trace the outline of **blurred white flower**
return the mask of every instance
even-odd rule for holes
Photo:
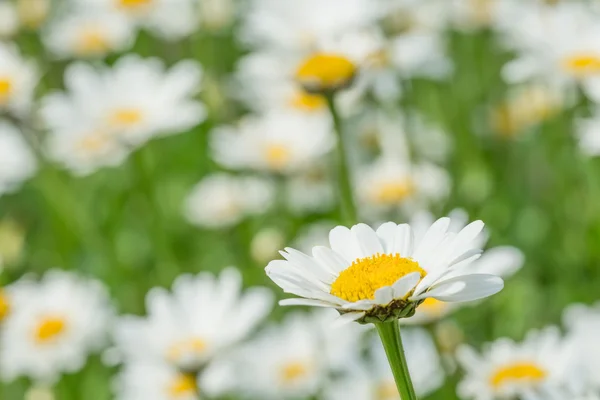
[[[131,23],[126,17],[115,12],[102,11],[83,9],[66,15],[50,24],[42,38],[49,50],[60,57],[102,57],[109,53],[122,51],[127,49],[133,44],[135,32]]]
[[[287,293],[300,297],[281,300],[280,305],[302,305],[334,308],[341,312],[340,322],[356,321],[367,322],[382,321],[410,317],[422,300],[431,297],[444,301],[454,302],[471,301],[486,297],[498,292],[503,288],[503,280],[495,275],[471,273],[468,268],[469,263],[480,257],[481,250],[473,247],[474,240],[483,228],[483,222],[476,221],[468,225],[457,234],[449,232],[450,218],[441,218],[432,225],[422,240],[414,242],[412,231],[408,224],[383,223],[376,231],[364,224],[358,224],[350,228],[339,226],[331,230],[329,238],[331,248],[324,246],[313,247],[311,256],[289,247],[280,253],[287,260],[273,260],[266,268],[267,275]]]
[[[326,390],[324,396],[326,400],[400,400],[395,381],[383,348],[379,339],[373,338],[377,340],[371,340],[369,350],[370,356],[367,362],[357,358],[354,365],[349,366],[350,374],[330,385]],[[419,397],[426,396],[439,388],[444,382],[445,374],[434,343],[431,337],[425,330],[416,328],[403,329],[401,333],[411,378],[416,392]]]
[[[16,7],[14,3],[8,2],[2,2],[0,5],[0,38],[9,38],[13,36],[18,32],[19,28],[19,19]]]
[[[540,331],[531,331],[522,343],[518,343],[506,338],[499,339],[485,346],[481,355],[476,353],[471,347],[464,345],[457,350],[457,360],[467,373],[457,387],[457,392],[461,398],[479,400],[518,398],[525,400],[548,399],[550,395],[563,385],[567,384],[576,377],[576,371],[572,369],[572,351],[560,336],[560,332],[553,326]]]
[[[38,74],[35,65],[31,62],[22,58],[17,47],[13,44],[0,42],[0,112],[5,111],[13,112],[19,114],[29,111],[33,98],[34,90],[38,80]]]
[[[207,29],[213,31],[217,31],[231,25],[236,16],[238,3],[234,0],[200,0],[199,3],[202,26],[203,29]]]
[[[75,372],[83,367],[90,352],[98,350],[105,344],[113,310],[107,292],[100,282],[80,277],[72,273],[52,269],[38,282],[25,278],[15,283],[11,293],[11,311],[3,326],[3,335],[0,344],[0,371],[4,380],[12,380],[20,376],[26,376],[36,381],[52,383],[59,378],[61,374]]]
[[[333,148],[335,140],[329,120],[317,117],[312,117],[289,111],[274,111],[261,116],[252,116],[242,119],[237,126],[224,126],[212,131],[211,144],[214,159],[225,167],[235,169],[251,169],[255,171],[287,174],[305,170],[319,160]]]
[[[307,171],[290,177],[286,184],[286,202],[291,212],[297,215],[302,215],[326,212],[332,209],[335,203],[335,192],[332,180],[329,176],[324,165],[312,165]]]
[[[255,262],[261,264],[265,263],[277,256],[279,250],[285,243],[285,233],[278,229],[271,227],[266,227],[257,232],[252,239],[250,245],[250,253]]]
[[[22,182],[32,177],[35,173],[37,169],[37,163],[34,156],[22,136],[23,134],[20,130],[4,122],[0,121],[0,195],[16,190],[20,186]]]
[[[17,10],[21,26],[34,30],[38,29],[45,21],[48,16],[51,6],[51,0],[17,0]]]
[[[596,112],[590,118],[580,119],[577,123],[576,127],[577,127],[576,133],[578,140],[579,148],[582,153],[591,156],[596,156],[600,155],[600,113]]]
[[[114,386],[115,398],[118,400],[200,400],[199,392],[199,383],[195,375],[182,372],[175,368],[166,364],[160,363],[134,362],[123,367],[116,379]]]
[[[222,173],[215,173],[204,178],[194,187],[185,201],[184,213],[189,222],[198,226],[210,228],[229,227],[238,223],[247,216],[264,213],[270,207],[274,200],[275,191],[272,182],[260,178],[248,177],[238,177]]]
[[[183,275],[176,279],[171,293],[161,288],[153,288],[146,297],[147,317],[127,316],[119,318],[115,331],[115,341],[124,356],[125,364],[140,362],[150,365],[154,363],[169,365],[190,372],[196,372],[218,353],[226,350],[249,334],[270,311],[273,303],[273,294],[265,288],[254,287],[242,292],[242,277],[236,268],[227,268],[216,277],[207,271],[196,276]]]
[[[329,242],[329,232],[337,225],[334,221],[323,220],[309,224],[306,224],[300,229],[298,234],[293,241],[293,246],[305,254],[310,254],[314,246],[327,246]]]
[[[200,81],[202,74],[201,66],[193,61],[181,61],[168,70],[160,60],[154,58],[143,59],[135,55],[128,55],[118,60],[113,67],[96,69],[83,63],[75,63],[69,66],[65,73],[65,84],[68,92],[57,92],[49,94],[43,99],[41,112],[46,122],[55,135],[59,135],[66,131],[72,131],[74,122],[85,121],[92,130],[112,133],[125,144],[139,145],[154,137],[169,135],[186,131],[204,120],[206,113],[204,106],[192,98],[200,89]]]

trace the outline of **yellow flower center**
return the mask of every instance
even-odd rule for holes
[[[281,372],[280,370],[281,375],[281,379],[284,383],[288,384],[293,383],[307,375],[309,371],[309,367],[305,363],[299,362],[290,362],[282,367]]]
[[[395,382],[391,381],[386,381],[379,384],[376,389],[376,393],[375,400],[395,400],[400,399],[398,391]]]
[[[3,104],[7,102],[10,95],[12,91],[12,80],[7,77],[0,77],[0,104]]]
[[[398,254],[391,255],[387,254],[379,254],[372,256],[355,260],[348,268],[342,271],[331,287],[331,294],[350,302],[354,302],[367,299],[374,300],[376,291],[380,288],[393,285],[399,279],[406,275],[414,272],[418,272],[422,279],[427,273],[419,265],[417,262],[411,259],[402,257]]]
[[[6,293],[3,289],[0,288],[0,322],[4,320],[8,315],[10,312],[11,308],[9,299]]]
[[[135,11],[139,10],[148,6],[152,3],[153,0],[117,0],[117,5],[124,9],[128,11]]]
[[[322,96],[310,94],[303,91],[299,91],[293,95],[289,102],[292,107],[305,111],[316,111],[325,108],[326,104],[325,100]]]
[[[303,62],[296,71],[296,78],[304,87],[310,91],[328,90],[342,87],[349,83],[356,73],[356,66],[349,60],[341,55],[320,53],[312,56]]]
[[[534,384],[542,380],[547,376],[547,372],[534,363],[522,362],[508,365],[498,369],[490,378],[490,382],[493,387],[497,389],[508,383],[521,382],[531,383]]]
[[[377,188],[374,194],[375,202],[382,204],[387,204],[387,205],[399,203],[401,202],[409,196],[414,193],[414,187],[413,183],[409,180],[403,180],[401,181],[389,182],[382,185]]]
[[[97,152],[101,150],[108,144],[110,139],[106,135],[96,134],[90,134],[81,139],[77,144],[77,149],[85,153],[92,153]]]
[[[203,339],[197,338],[192,338],[190,339],[184,340],[176,343],[170,347],[167,354],[167,358],[172,362],[176,362],[186,355],[201,355],[205,351],[207,347],[207,343]]]
[[[265,155],[267,163],[272,169],[281,169],[286,165],[289,160],[291,155],[288,147],[280,144],[271,144],[266,147],[265,151]]]
[[[371,67],[376,68],[383,68],[389,66],[391,62],[389,52],[385,49],[380,49],[373,52],[367,56],[367,62]]]
[[[600,73],[600,55],[596,54],[582,53],[584,54],[577,54],[567,57],[563,61],[563,66],[566,71],[578,77],[581,77]]]
[[[197,387],[196,380],[194,376],[190,374],[179,374],[173,381],[169,387],[168,391],[170,396],[173,398],[178,398],[188,396],[192,394],[196,393]]]
[[[43,344],[47,343],[54,340],[64,332],[66,328],[66,322],[64,317],[58,316],[49,316],[42,319],[38,324],[35,333],[35,338],[38,343]]]
[[[114,125],[125,128],[131,127],[137,124],[142,121],[143,117],[142,113],[139,109],[133,108],[124,108],[115,111],[111,117],[111,121]]]
[[[81,35],[77,44],[76,51],[80,54],[85,55],[96,54],[100,54],[104,53],[108,51],[110,47],[105,34],[97,29],[90,28],[84,31]]]
[[[442,316],[447,307],[446,303],[436,299],[432,298],[427,298],[418,306],[418,311],[422,311],[431,316],[439,317]]]

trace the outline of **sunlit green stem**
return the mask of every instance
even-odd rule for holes
[[[389,322],[375,324],[384,348],[399,392],[402,400],[415,400],[417,399],[410,376],[402,343],[398,321],[394,320]]]
[[[343,130],[342,124],[335,102],[335,94],[331,94],[326,96],[328,106],[334,125],[334,129],[337,136],[337,181],[339,193],[342,217],[343,222],[348,225],[352,225],[358,222],[356,209],[348,165],[347,150],[345,145],[346,139]]]

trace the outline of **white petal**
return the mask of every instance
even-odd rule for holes
[[[392,287],[391,286],[387,286],[381,288],[376,291],[375,292],[375,302],[379,305],[386,305],[390,303],[393,299],[393,294],[394,292]]]
[[[372,300],[360,300],[356,302],[344,304],[341,309],[348,310],[359,310],[364,311],[369,310],[376,306],[376,302]]]
[[[414,289],[415,285],[419,282],[420,278],[420,274],[418,272],[414,272],[406,275],[401,278],[394,283],[392,287],[393,289],[393,297],[396,299],[400,299],[405,297],[410,291]]]
[[[354,225],[351,229],[352,234],[354,235],[362,252],[362,257],[369,257],[376,254],[382,254],[384,250],[378,237],[373,229],[369,226],[365,224],[361,223],[360,224]]]
[[[487,250],[477,262],[471,265],[470,273],[482,273],[495,275],[505,277],[512,275],[522,267],[524,260],[524,255],[519,249],[509,246],[500,246]]]
[[[414,241],[414,234],[411,227],[407,224],[399,224],[396,228],[394,247],[393,253],[397,253],[404,257],[412,257]]]
[[[329,235],[330,247],[347,261],[351,262],[361,257],[361,252],[355,239],[348,227],[338,226],[331,230]]]
[[[285,251],[281,251],[280,254],[291,263],[295,265],[300,270],[304,270],[304,269],[320,281],[326,283],[331,284],[337,276],[330,271],[324,269],[322,265],[313,258],[299,251],[292,248],[286,247]]]
[[[324,246],[315,246],[312,250],[313,257],[324,267],[326,266],[332,272],[339,275],[339,273],[347,268],[351,264],[342,257],[342,256],[337,253],[329,248]]]
[[[456,236],[454,241],[452,245],[453,251],[451,258],[455,258],[459,256],[466,251],[473,248],[477,244],[475,240],[480,234],[484,227],[484,224],[480,219],[469,224],[462,229]]]
[[[379,239],[383,246],[383,251],[387,254],[391,254],[395,253],[394,248],[394,243],[396,234],[397,224],[393,222],[386,222],[377,229],[376,233]]]
[[[443,217],[434,222],[430,228],[428,229],[423,238],[417,247],[413,255],[413,258],[418,261],[421,258],[428,255],[444,238],[450,224],[450,219],[446,217]]]
[[[350,312],[341,315],[333,321],[332,325],[335,327],[338,327],[357,320],[363,317],[366,314],[363,312]]]
[[[284,299],[279,301],[279,305],[284,306],[306,306],[327,307],[331,307],[335,308],[337,306],[325,301],[312,299],[294,298],[290,298],[288,299]]]
[[[460,302],[477,300],[486,297],[490,296],[501,291],[504,285],[502,278],[493,275],[479,274],[472,274],[446,280],[438,284],[429,291],[418,296],[414,296],[411,300],[417,300],[432,297],[441,301],[454,302]]]

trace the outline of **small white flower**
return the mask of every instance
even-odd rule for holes
[[[238,127],[220,127],[213,132],[211,143],[215,160],[227,168],[238,169],[251,169],[256,171],[286,174],[305,170],[318,161],[334,147],[335,139],[331,127],[330,121],[318,117],[314,118],[301,114],[288,111],[274,111],[259,117],[247,117],[241,120]]]
[[[342,379],[332,384],[326,389],[325,396],[326,400],[343,400],[347,399],[360,400],[401,400],[384,350],[379,339],[370,341],[368,362],[359,359],[355,360],[355,365],[350,366],[350,372]],[[436,390],[443,384],[445,376],[439,356],[432,338],[424,329],[402,329],[402,340],[404,344],[408,366],[412,381],[418,396],[426,396]]]
[[[250,253],[254,261],[261,264],[267,262],[278,255],[278,251],[285,242],[285,234],[279,229],[271,227],[266,227],[257,232],[252,239],[250,245]]]
[[[260,178],[248,177],[237,177],[223,173],[216,173],[203,178],[192,190],[185,201],[184,210],[185,215],[189,222],[198,226],[210,228],[229,227],[238,223],[247,216],[264,213],[270,207],[274,200],[275,191],[271,182]]]
[[[22,182],[30,178],[35,174],[37,167],[37,163],[31,151],[22,136],[22,132],[11,125],[0,121],[0,196],[5,193],[11,192],[15,190],[20,186]]]
[[[24,279],[16,283],[11,295],[11,311],[3,326],[2,340],[0,342],[0,369],[3,379],[10,380],[20,376],[28,376],[34,380],[53,382],[63,373],[75,372],[83,367],[90,352],[98,350],[105,344],[109,323],[112,317],[112,311],[107,292],[100,282],[82,278],[71,273],[55,270],[46,273],[40,282]]]
[[[502,290],[503,280],[495,275],[471,273],[468,264],[481,256],[481,250],[473,247],[472,243],[483,228],[483,222],[476,221],[468,225],[456,234],[448,231],[451,222],[449,218],[442,218],[433,223],[421,241],[415,242],[411,227],[407,224],[398,225],[392,222],[381,225],[376,231],[364,224],[355,225],[351,229],[339,226],[331,230],[329,238],[331,247],[315,246],[310,256],[289,247],[280,253],[287,259],[271,261],[265,269],[269,277],[286,292],[300,297],[280,301],[281,305],[305,305],[336,308],[342,314],[341,321],[375,322],[411,316],[422,301],[430,297],[449,302],[471,301],[489,296]]]
[[[569,372],[575,373],[571,370],[571,352],[557,329],[550,327],[540,331],[531,331],[522,343],[516,343],[509,339],[499,339],[485,347],[481,355],[477,354],[473,349],[467,346],[460,347],[457,352],[457,359],[467,373],[458,386],[457,391],[460,396],[466,399],[483,400],[513,398],[518,398],[526,400],[547,399],[551,393],[565,384],[569,383]]]
[[[111,52],[117,52],[125,50],[133,44],[134,36],[133,26],[126,17],[114,12],[98,12],[89,8],[71,13],[52,23],[48,28],[46,34],[42,36],[45,44],[53,53],[61,57],[101,57]]]
[[[115,399],[121,400],[200,400],[198,393],[199,386],[195,375],[183,373],[173,367],[162,363],[137,362],[124,366],[117,378],[114,385]]]
[[[0,111],[7,111],[19,114],[27,112],[31,105],[33,98],[33,94],[38,78],[38,74],[35,66],[30,62],[22,58],[17,47],[11,44],[0,42]]]
[[[197,276],[185,275],[181,276],[174,282],[172,294],[161,288],[151,289],[146,298],[148,317],[124,316],[118,322],[115,333],[115,340],[124,357],[125,364],[137,362],[163,363],[188,371],[196,371],[203,366],[218,353],[225,350],[245,337],[269,312],[272,306],[273,298],[272,293],[264,288],[255,287],[247,290],[242,294],[242,282],[240,273],[234,268],[227,268],[217,277],[210,273],[201,273]]]

